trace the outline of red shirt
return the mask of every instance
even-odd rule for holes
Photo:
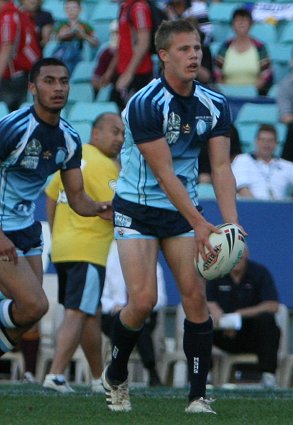
[[[24,71],[30,71],[33,63],[41,57],[41,53],[37,41],[35,29],[28,16],[24,23],[20,16],[19,10],[12,1],[5,4],[0,11],[0,46],[3,44],[13,44],[13,55],[4,73],[3,78],[6,79],[10,79],[13,75],[17,75]]]
[[[119,34],[118,57],[118,61],[117,68],[118,74],[122,74],[126,69],[133,55],[133,46],[135,42],[135,32],[142,29],[149,29],[151,32],[152,24],[152,18],[151,11],[147,3],[143,0],[134,1],[132,0],[126,0],[124,4],[121,5],[121,11],[119,19]],[[149,54],[148,52],[142,60],[135,73],[138,74],[146,74],[152,72],[153,68],[153,65],[150,52]]]

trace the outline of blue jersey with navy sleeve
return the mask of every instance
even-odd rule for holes
[[[11,113],[0,121],[0,226],[3,231],[10,231],[22,229],[31,225],[34,221],[35,202],[46,183],[48,176],[61,169],[66,170],[80,167],[81,159],[81,142],[78,134],[64,119],[60,118],[59,122],[55,127],[44,122],[37,116],[33,107],[27,107]]]
[[[206,87],[195,81],[193,94],[187,97],[181,96],[174,92],[163,77],[152,81],[133,96],[128,103],[122,115],[125,126],[125,139],[121,154],[121,162],[122,166],[117,185],[116,193],[123,199],[136,203],[165,209],[176,210],[175,206],[171,203],[160,187],[150,168],[138,149],[137,144],[149,142],[165,137],[168,143],[173,160],[174,171],[185,187],[194,205],[198,205],[197,183],[198,175],[198,158],[202,144],[207,143],[210,138],[221,136],[229,136],[231,120],[231,115],[227,99],[221,94]]]

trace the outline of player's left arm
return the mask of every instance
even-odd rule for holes
[[[224,222],[234,223],[238,224],[238,217],[236,205],[236,185],[235,178],[232,172],[230,161],[230,138],[223,136],[218,136],[209,139],[208,148],[211,167],[211,173],[213,185],[219,206]]]
[[[79,168],[74,168],[65,171],[61,171],[61,176],[64,187],[70,207],[78,214],[82,216],[99,216],[104,219],[112,219],[112,206],[111,202],[96,202],[85,193],[83,179],[81,171]]]

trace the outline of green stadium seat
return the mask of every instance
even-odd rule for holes
[[[84,122],[93,123],[97,116],[102,113],[109,112],[119,113],[119,108],[115,102],[76,102],[72,107],[69,112],[68,117],[68,121],[72,124],[78,122]]]

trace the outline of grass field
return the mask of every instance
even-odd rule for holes
[[[108,411],[103,395],[93,395],[86,386],[75,386],[76,393],[67,395],[56,394],[37,385],[23,384],[1,384],[0,389],[0,425],[7,425],[185,425],[189,424],[204,425],[293,425],[293,390],[276,390],[272,391],[256,390],[209,390],[208,396],[216,399],[213,408],[217,411],[217,415],[203,414],[197,414],[189,415],[184,413],[186,402],[187,389],[161,388],[138,388],[130,390],[133,411],[129,413],[113,413]]]

